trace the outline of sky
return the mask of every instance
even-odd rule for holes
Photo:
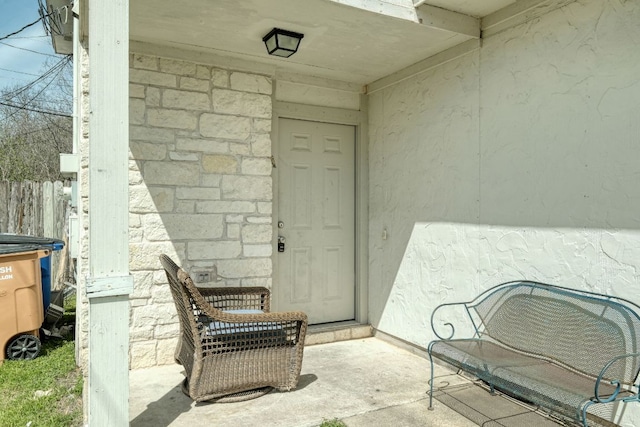
[[[55,54],[51,42],[51,38],[46,35],[42,22],[37,23],[16,35],[4,40],[0,40],[0,90],[7,86],[24,85],[34,80],[46,70],[44,63],[49,58],[51,66],[62,57]],[[0,0],[0,38],[9,34],[38,19],[38,0]],[[16,47],[10,47],[5,44],[9,44]]]

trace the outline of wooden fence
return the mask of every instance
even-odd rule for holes
[[[31,181],[15,182],[0,181],[0,233],[8,233],[60,239],[65,242],[65,247],[62,251],[54,252],[52,256],[52,289],[59,289],[63,282],[72,280],[71,264],[68,255],[68,221],[71,208],[69,202],[64,196],[64,183],[60,181],[52,182],[35,182]]]

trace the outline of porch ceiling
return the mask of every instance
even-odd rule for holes
[[[411,0],[376,1],[364,0],[176,0],[167,3],[151,0],[130,1],[130,40],[253,61],[272,66],[279,71],[297,73],[361,84],[366,84],[472,38],[468,35],[427,26],[418,22],[419,18]],[[305,34],[300,49],[295,55],[287,59],[268,56],[261,38],[274,26]],[[475,17],[481,17],[515,2],[517,0],[429,0],[426,4]],[[372,10],[372,5],[376,5],[377,10]]]

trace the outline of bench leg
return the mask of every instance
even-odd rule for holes
[[[588,427],[587,420],[587,411],[588,407],[595,403],[591,401],[588,401],[588,403],[587,401],[582,409],[582,421],[583,427]]]
[[[428,410],[434,410],[432,403],[433,401],[433,397],[434,375],[434,367],[433,358],[430,351],[430,347],[428,353],[429,354],[430,364],[430,384],[429,401],[429,405]]]

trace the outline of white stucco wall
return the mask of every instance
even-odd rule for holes
[[[622,296],[640,304],[640,140],[640,1],[579,1],[540,18],[485,39],[480,49],[371,95],[369,100],[370,146],[370,317],[374,327],[423,347],[433,338],[429,323],[431,311],[439,303],[469,300],[482,290],[505,281],[524,278]],[[623,425],[633,425],[629,413]]]

